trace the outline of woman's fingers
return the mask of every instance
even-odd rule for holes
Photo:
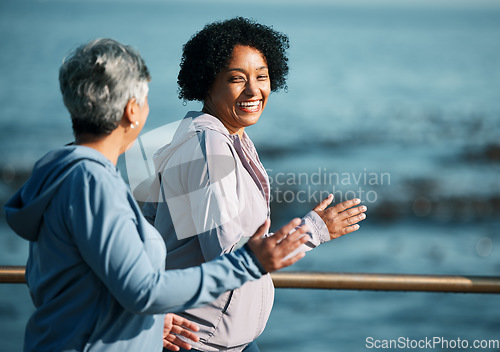
[[[302,219],[296,218],[284,226],[272,236],[265,238],[259,235],[259,231],[248,240],[247,244],[252,251],[263,268],[267,272],[272,272],[280,269],[288,265],[287,263],[291,263],[300,259],[300,257],[293,257],[293,260],[284,261],[283,259],[285,258],[301,245],[307,241],[309,236],[304,236],[307,230],[306,226],[299,226]]]
[[[340,213],[359,204],[362,201],[358,198],[353,199],[349,200],[348,200],[338,204],[331,208],[333,209],[338,213]]]
[[[309,229],[307,225],[303,225],[299,227],[294,227],[289,231],[287,233],[286,237],[281,240],[277,245],[281,247],[299,246],[303,243],[307,242],[309,239],[308,233]],[[284,227],[280,230],[287,230],[289,229]],[[300,225],[300,218],[299,223]]]
[[[327,226],[330,233],[330,239],[337,238],[351,232],[355,231],[359,229],[358,223],[366,218],[365,212],[368,207],[358,204],[362,201],[357,198],[345,201],[329,208],[319,214]]]
[[[347,216],[352,216],[357,215],[366,211],[367,209],[367,207],[363,205],[357,207],[348,209],[342,212],[343,213],[347,214]]]
[[[268,231],[270,224],[270,220],[268,219],[266,219],[264,223],[260,226],[254,234],[249,240],[249,241],[253,241],[261,239]]]
[[[301,252],[296,255],[290,258],[287,258],[282,261],[283,267],[286,267],[291,265],[303,258],[305,256],[305,252]]]
[[[367,210],[366,206],[360,206],[352,208],[360,203],[360,199],[353,199],[338,204],[325,210],[320,216],[325,220],[336,218],[340,220],[359,214]]]
[[[329,209],[327,217],[334,218],[340,221],[344,221],[346,225],[354,224],[366,218],[366,215],[363,213],[368,209],[364,205],[353,208],[353,206],[359,204],[360,200],[358,199],[353,199],[339,204]]]
[[[163,347],[169,350],[174,351],[179,351],[181,346],[179,346],[179,344],[184,343],[190,346],[189,347],[188,349],[192,347],[191,346],[180,339],[175,335],[169,333],[165,336],[163,338]],[[177,340],[180,340],[179,343],[176,343]],[[186,348],[182,346],[182,348]]]
[[[168,349],[172,351],[179,351],[179,347],[187,350],[191,349],[191,345],[185,341],[179,338],[177,335],[183,336],[195,342],[199,342],[199,337],[189,330],[182,328],[178,326],[174,325],[171,330],[170,333],[163,337],[163,346]]]
[[[328,197],[321,201],[313,210],[317,212],[320,211],[324,211],[332,202],[334,198],[333,194],[329,194]]]
[[[170,333],[181,335],[193,341],[198,342],[199,338],[194,332],[199,330],[198,326],[192,322],[178,315],[172,314],[172,327]]]
[[[356,231],[360,228],[359,224],[354,224],[356,225],[349,226],[342,228],[342,229],[339,234],[336,238],[340,237],[349,233]]]
[[[348,209],[339,214],[338,217],[340,220],[344,220],[348,224],[353,224],[358,222],[366,218],[366,214],[364,213],[367,209],[366,206],[359,206],[359,207]]]
[[[163,342],[163,347],[168,350],[173,351],[180,351],[180,347],[179,347],[173,343],[164,339]],[[189,350],[191,347],[189,344],[189,348],[182,347],[185,349]]]
[[[301,252],[291,257],[287,257],[296,251],[300,246],[307,242],[310,238],[307,233],[309,229],[306,225],[302,225],[294,231],[290,233],[281,241],[276,245],[275,251],[280,254],[279,258],[274,264],[276,270],[289,266],[293,264],[305,256],[305,253]]]
[[[192,346],[188,343],[184,341],[177,336],[173,335],[168,335],[166,339],[164,337],[163,342],[163,346],[169,350],[174,351],[179,351],[181,347],[182,348],[188,350],[190,350]]]
[[[198,326],[192,322],[182,317],[172,313],[168,313],[165,317],[165,323],[163,335],[163,346],[167,349],[173,351],[179,351],[181,348],[190,350],[192,346],[175,335],[180,335],[185,337],[195,342],[199,341],[199,337],[193,332],[199,330]]]
[[[199,331],[199,327],[194,323],[187,319],[177,315],[173,314],[173,324],[176,325],[189,329],[193,331]]]
[[[284,237],[289,236],[290,232],[297,228],[301,223],[301,219],[299,218],[295,218],[278,230],[271,238],[273,238],[277,243],[282,241]]]
[[[163,343],[163,347],[168,350],[173,351],[179,351],[180,349],[179,347],[168,341],[164,340]],[[191,348],[184,348],[189,350]],[[191,347],[190,345],[189,347]]]
[[[171,332],[169,333],[183,336],[195,342],[197,342],[199,341],[199,337],[192,331],[178,326],[174,326],[171,331]]]
[[[291,265],[301,259],[305,256],[305,252],[301,252],[291,257],[287,257],[305,243],[311,239],[308,233],[309,229],[306,225],[302,225],[283,239],[282,241],[277,244],[277,250],[283,253],[283,258],[280,264],[283,268]]]

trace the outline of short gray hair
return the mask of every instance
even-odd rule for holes
[[[86,133],[98,136],[108,135],[120,124],[127,102],[134,97],[139,105],[144,104],[148,91],[148,83],[150,79],[150,75],[143,59],[137,51],[112,39],[96,39],[75,49],[69,56],[64,59],[59,71],[59,80],[65,106],[70,111],[75,136]]]

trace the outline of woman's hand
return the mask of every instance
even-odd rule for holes
[[[286,257],[296,249],[309,240],[309,236],[305,235],[309,228],[305,225],[298,227],[301,223],[301,219],[296,218],[276,232],[274,235],[266,238],[262,238],[267,232],[270,222],[268,218],[264,223],[250,239],[246,242],[266,272],[272,272],[291,265],[301,259],[305,254],[302,252],[290,258],[284,259]]]
[[[178,351],[182,348],[187,350],[191,350],[191,345],[179,338],[177,335],[181,335],[195,342],[200,341],[197,335],[192,332],[200,330],[197,325],[186,319],[172,313],[168,313],[165,317],[163,335],[163,346],[167,349],[173,351]]]
[[[345,201],[329,208],[327,207],[333,202],[333,196],[331,193],[327,198],[322,201],[313,209],[322,219],[325,223],[330,234],[330,239],[334,239],[359,229],[359,225],[357,223],[366,218],[366,214],[364,212],[368,209],[364,206],[354,207],[360,203],[360,199],[354,199]]]

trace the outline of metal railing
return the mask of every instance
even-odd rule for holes
[[[0,283],[25,283],[25,276],[24,278],[25,271],[25,267],[23,266],[0,266]]]
[[[500,277],[470,276],[421,275],[397,274],[341,273],[297,272],[280,272],[272,274],[275,286],[281,288],[331,289],[336,290],[359,290],[382,291],[409,291],[432,292],[467,293],[500,293]]]
[[[480,276],[461,276],[427,275],[389,274],[345,273],[296,272],[278,272],[271,275],[276,288],[283,288],[321,289],[344,290],[396,291],[444,292],[457,293],[485,293],[500,294],[500,277]],[[25,283],[24,275],[25,271],[25,266],[0,266],[0,283]]]

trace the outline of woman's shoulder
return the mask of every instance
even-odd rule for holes
[[[182,165],[187,166],[191,162],[197,160],[205,160],[206,163],[214,156],[227,156],[233,158],[234,152],[233,137],[221,130],[213,120],[214,118],[209,115],[200,115],[190,120],[185,119],[183,124],[179,126],[172,142],[155,153],[154,159],[156,168],[160,170]]]
[[[107,211],[115,211],[120,210],[124,215],[129,213],[131,200],[130,190],[118,171],[114,172],[101,164],[92,160],[85,159],[79,162],[73,169],[70,175],[62,187],[61,192],[69,207],[73,207],[86,209],[88,207],[98,207]]]
[[[213,155],[232,155],[231,150],[234,148],[232,140],[222,133],[211,129],[198,129],[195,134],[188,138],[182,143],[176,146],[172,153],[173,154],[186,156],[189,155],[193,158],[201,158],[202,156],[207,157]]]
[[[233,138],[229,135],[220,132],[216,130],[207,129],[200,132],[199,139],[200,143],[205,150],[208,155],[229,155],[233,153],[231,152],[234,148],[234,142]]]
[[[53,150],[40,159],[35,165],[32,176],[33,182],[37,188],[45,188],[49,185],[53,188],[64,183],[69,183],[71,187],[77,187],[78,183],[86,180],[93,179],[105,182],[114,182],[120,175],[115,166],[103,155],[96,150],[87,147],[72,145]]]
[[[69,176],[68,182],[73,189],[87,185],[94,189],[99,189],[106,193],[115,194],[120,193],[116,191],[126,186],[119,172],[114,165],[98,158],[83,158],[76,161]]]
[[[74,176],[77,177],[94,179],[98,181],[107,182],[112,182],[117,179],[119,175],[118,171],[112,169],[94,160],[84,159],[79,162],[75,165],[75,169]]]

